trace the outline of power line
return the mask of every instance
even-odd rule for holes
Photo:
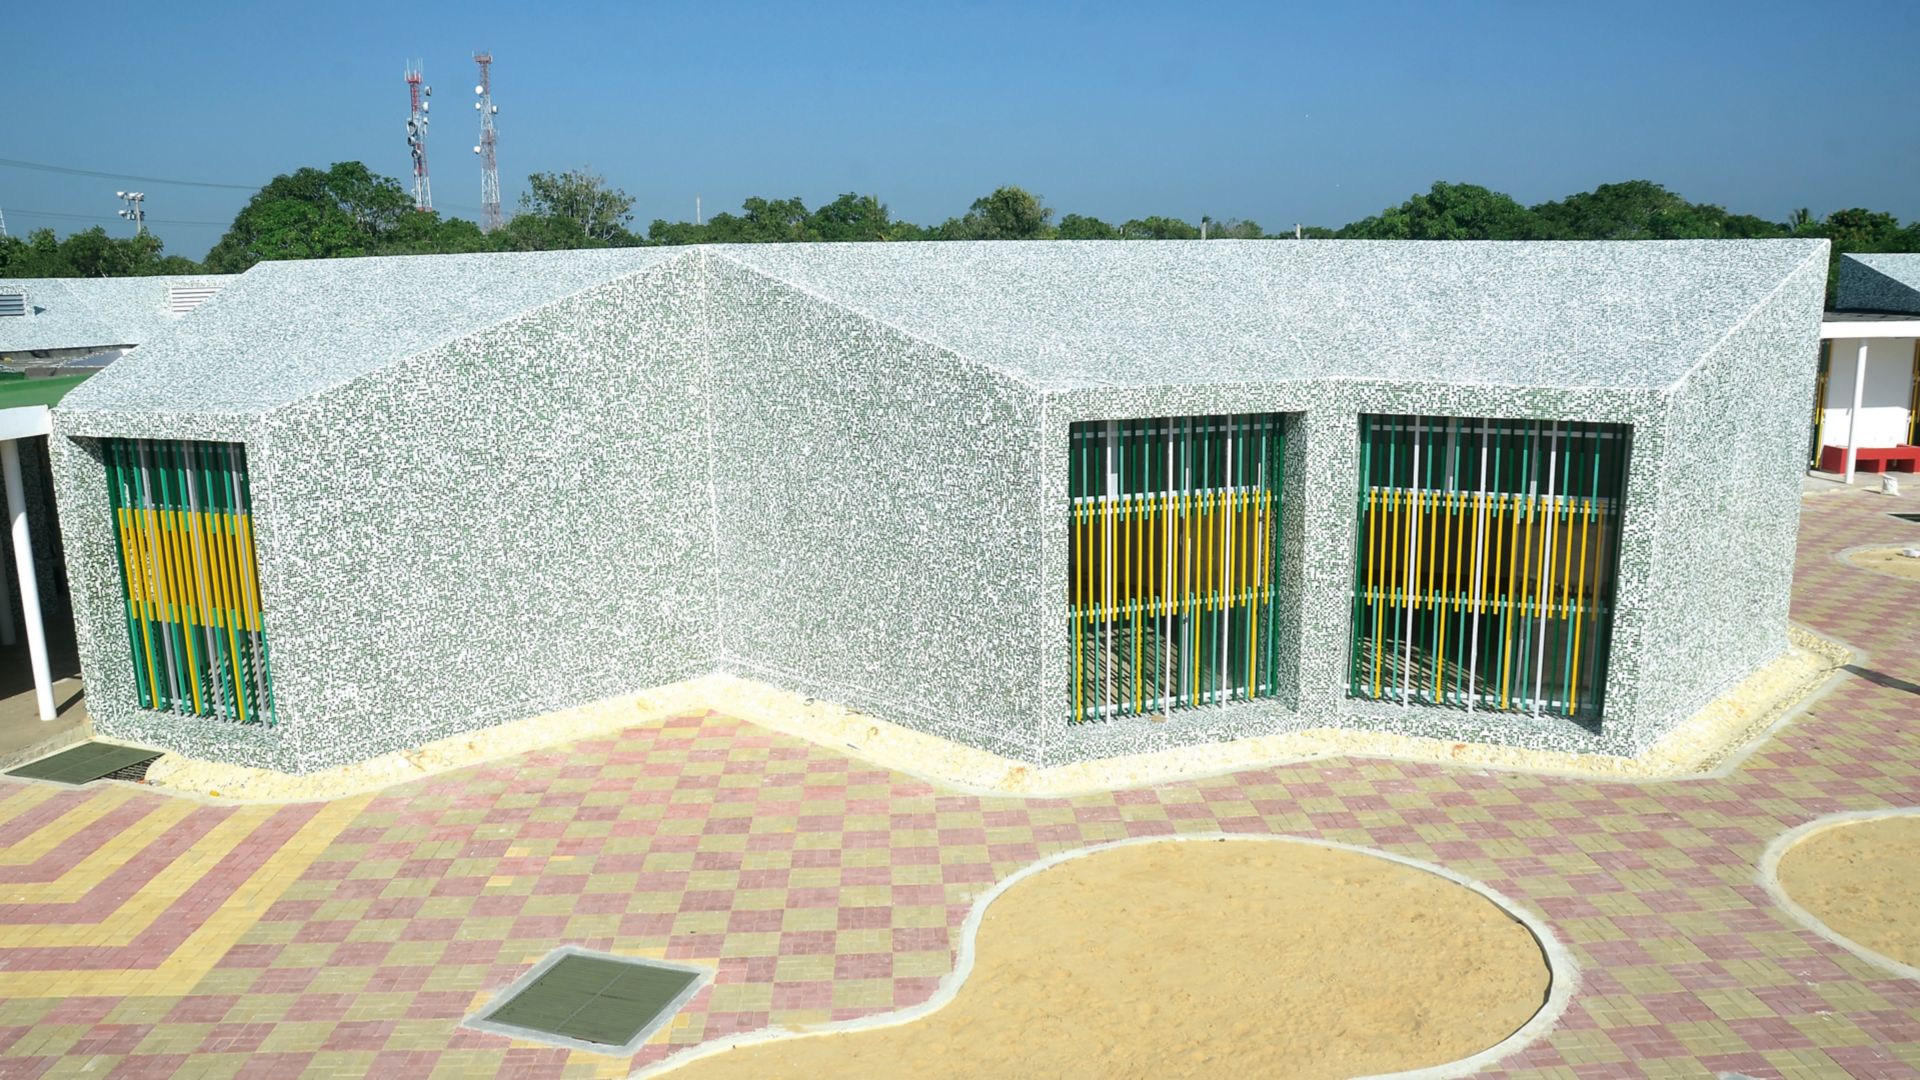
[[[15,207],[16,214],[60,219],[117,223],[123,218],[33,210]],[[149,224],[161,224],[191,226],[227,227],[232,222],[202,221],[194,221],[171,219],[159,219],[145,218]]]
[[[64,174],[99,178],[181,186],[252,191],[257,190],[260,185],[244,185],[150,177],[119,173],[97,171],[4,158],[0,158],[0,166],[36,170]]]

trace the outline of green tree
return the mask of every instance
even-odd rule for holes
[[[488,237],[491,246],[499,250],[528,251],[563,250],[608,247],[608,242],[588,235],[574,218],[557,214],[519,213],[507,221],[502,228]],[[622,229],[620,236],[627,236]]]
[[[891,239],[895,224],[891,220],[888,208],[873,195],[860,195],[849,192],[813,211],[808,222],[812,237],[825,241],[882,241]]]
[[[940,230],[947,239],[984,240],[1028,240],[1046,238],[1053,211],[1043,205],[1038,197],[1016,186],[1008,185],[975,200],[963,217],[949,220]]]
[[[602,176],[581,170],[570,170],[559,173],[543,172],[529,175],[527,189],[520,197],[520,214],[565,218],[575,223],[585,237],[605,243],[632,242],[626,229],[634,199],[621,189],[609,187]]]
[[[1702,239],[1782,235],[1786,228],[1750,215],[1731,216],[1721,207],[1710,204],[1696,204],[1652,181],[1638,180],[1600,185],[1593,190],[1532,207],[1544,238],[1587,240]]]
[[[415,213],[410,196],[394,179],[375,175],[360,162],[342,162],[324,171],[309,167],[276,177],[258,191],[236,216],[229,229],[210,251],[204,263],[214,272],[238,273],[264,260],[358,256],[376,252],[383,234],[395,227],[406,215]]]
[[[458,253],[482,252],[499,248],[502,242],[482,232],[476,223],[462,218],[442,218],[436,211],[406,214],[379,238],[377,253],[384,255]]]
[[[756,196],[745,199],[739,215],[724,212],[716,215],[706,223],[702,242],[749,243],[797,242],[816,239],[810,228],[811,216],[800,197],[770,200]]]
[[[1058,238],[1069,240],[1108,240],[1119,239],[1120,231],[1112,225],[1098,218],[1076,214],[1067,214],[1060,219],[1057,231]]]
[[[1542,230],[1532,213],[1510,196],[1477,185],[1436,182],[1427,194],[1416,195],[1405,203],[1341,228],[1337,234],[1343,238],[1441,240],[1445,239],[1508,240],[1536,238]]]
[[[1155,215],[1128,221],[1119,228],[1122,239],[1152,239],[1157,240],[1180,239],[1197,239],[1201,236],[1199,227],[1179,219]]]

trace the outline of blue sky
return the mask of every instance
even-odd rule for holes
[[[130,5],[24,2],[2,22],[0,157],[157,177],[254,184],[297,167],[358,158],[388,176],[406,173],[404,60],[419,57],[436,92],[430,156],[437,207],[457,215],[478,216],[472,51],[493,51],[503,193],[510,208],[527,172],[589,166],[636,197],[635,221],[691,217],[696,194],[710,215],[754,194],[823,202],[846,190],[877,194],[900,218],[937,223],[1003,182],[1027,186],[1054,208],[1117,220],[1150,214],[1334,225],[1377,211],[1440,179],[1481,183],[1533,203],[1620,179],[1652,178],[1690,198],[1779,219],[1803,205],[1819,213],[1856,204],[1920,219],[1920,66],[1900,51],[1920,32],[1920,3],[1347,3],[1215,5],[1065,4],[687,4],[573,2],[536,8],[474,2]],[[114,221],[116,181],[0,167],[0,207],[13,234],[47,224],[62,232]],[[201,256],[248,193],[127,181],[148,191],[148,215],[172,252]]]

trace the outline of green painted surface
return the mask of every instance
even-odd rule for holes
[[[77,375],[0,381],[0,409],[30,406],[51,406],[57,403],[71,390],[89,377],[91,373]]]
[[[654,967],[643,962],[570,955],[563,958],[520,993],[484,1018],[488,1021],[595,1044],[623,1046],[662,1014],[698,976],[693,972]]]
[[[10,771],[8,775],[75,785],[85,784],[127,767],[159,756],[154,750],[104,743],[88,742]]]

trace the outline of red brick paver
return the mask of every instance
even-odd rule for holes
[[[1771,837],[1836,811],[1920,805],[1920,651],[1891,644],[1920,640],[1919,587],[1840,564],[1831,555],[1845,546],[1920,540],[1920,527],[1885,516],[1890,499],[1851,495],[1806,502],[1793,616],[1816,630],[1875,649],[1833,692],[1724,778],[1630,784],[1363,759],[1309,762],[1178,784],[1065,799],[985,798],[955,794],[720,715],[691,716],[394,788],[358,806],[179,809],[179,800],[111,785],[43,797],[36,786],[0,779],[0,1076],[587,1075],[621,1072],[707,1040],[754,1028],[861,1016],[925,1000],[951,965],[955,931],[973,900],[998,880],[1043,855],[1122,837],[1219,830],[1323,837],[1426,859],[1483,881],[1542,916],[1583,965],[1584,983],[1560,1024],[1492,1075],[1584,1077],[1702,1075],[1920,1077],[1920,985],[1884,972],[1792,923],[1755,882],[1755,863]],[[718,974],[664,1035],[631,1062],[525,1044],[456,1027],[470,1010],[561,943],[712,965]],[[126,830],[167,812],[132,844]]]

